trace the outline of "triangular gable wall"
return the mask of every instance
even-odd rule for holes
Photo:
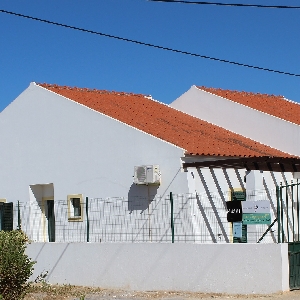
[[[186,174],[179,171],[181,166],[180,158],[183,154],[183,150],[177,147],[142,132],[136,129],[88,108],[36,85],[32,83],[29,88],[25,91],[0,114],[0,140],[4,141],[0,148],[1,166],[0,171],[1,197],[13,200],[25,201],[28,197],[28,186],[34,184],[54,183],[54,198],[59,199],[65,199],[68,194],[85,194],[91,197],[108,196],[127,196],[132,187],[134,166],[156,164],[160,165],[163,180],[161,185],[156,192],[160,194],[167,193],[171,188],[174,193],[188,192]]]
[[[193,85],[187,92],[170,104],[170,106],[198,118],[222,127],[231,131],[252,139],[256,141],[290,154],[300,156],[300,126],[249,107],[232,101],[202,90]]]

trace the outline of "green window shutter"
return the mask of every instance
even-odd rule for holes
[[[234,201],[238,201],[236,200],[242,201],[246,201],[246,191],[232,191],[231,194],[231,200]],[[247,225],[242,225],[242,237],[240,238],[233,237],[233,243],[247,243]]]
[[[8,231],[14,230],[13,229],[13,203],[1,203],[0,214],[1,212],[1,230]]]

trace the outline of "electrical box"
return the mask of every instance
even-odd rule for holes
[[[160,185],[161,181],[161,175],[159,167],[159,165],[144,165],[140,166],[135,166],[134,169],[134,183],[140,185]]]
[[[300,179],[300,172],[293,172],[293,179]]]

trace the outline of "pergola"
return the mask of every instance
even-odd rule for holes
[[[183,162],[183,168],[186,169],[191,167],[198,168],[226,168],[245,169],[249,171],[252,170],[273,171],[278,172],[300,172],[300,158],[294,157],[295,158],[273,157],[264,156],[258,157],[242,157],[226,158],[219,156],[214,157],[209,160],[190,162]],[[194,156],[189,156],[187,157],[191,158]]]

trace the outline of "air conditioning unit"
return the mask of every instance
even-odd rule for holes
[[[140,166],[135,166],[134,169],[134,183],[140,185],[160,185],[161,181],[161,174],[159,169],[159,165],[144,165]]]

